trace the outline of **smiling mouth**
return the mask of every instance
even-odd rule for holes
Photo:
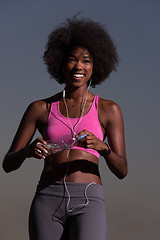
[[[73,74],[73,77],[76,78],[80,78],[84,77],[84,74],[80,74],[76,73],[78,74]]]

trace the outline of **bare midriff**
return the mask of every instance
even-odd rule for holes
[[[69,150],[64,150],[63,152],[59,152],[53,155],[48,156],[44,161],[44,169],[43,169],[40,181],[45,182],[64,181],[64,176],[66,182],[88,183],[93,182],[94,182],[98,184],[102,184],[98,168],[99,160],[97,157],[92,154],[85,152],[81,150],[73,149],[74,150],[70,150],[68,158],[67,159],[68,151]]]

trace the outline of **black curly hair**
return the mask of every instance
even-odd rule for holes
[[[114,70],[116,71],[119,60],[115,45],[114,45],[113,41],[110,36],[107,32],[104,26],[97,22],[95,22],[89,19],[80,19],[75,18],[67,19],[66,23],[64,23],[59,26],[54,30],[53,30],[49,36],[47,45],[46,46],[44,54],[43,59],[46,65],[51,78],[55,78],[60,84],[65,83],[63,72],[63,67],[66,56],[69,50],[73,47],[78,46],[86,47],[91,54],[93,58],[93,62],[92,87],[98,84],[105,80],[110,74]]]

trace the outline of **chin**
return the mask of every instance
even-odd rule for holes
[[[67,87],[72,88],[79,88],[85,86],[87,87],[87,84],[86,83],[82,83],[77,81],[75,81],[71,83],[66,85]]]

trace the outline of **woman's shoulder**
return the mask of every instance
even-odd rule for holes
[[[115,112],[120,110],[120,106],[115,102],[114,101],[101,98],[99,98],[99,104],[98,102],[99,107],[102,111],[109,112]]]
[[[50,104],[55,101],[59,100],[60,93],[58,93],[54,95],[47,98],[41,99],[34,101],[29,104],[28,109],[32,110],[33,111],[37,111],[35,112],[40,111],[42,111],[50,108]]]
[[[105,99],[99,98],[98,107],[98,111],[100,122],[101,122],[103,126],[107,126],[109,122],[110,123],[111,123],[119,121],[119,120],[123,118],[122,117],[120,106],[115,102],[111,100],[107,100]]]
[[[46,103],[47,103],[46,99],[40,99],[42,100],[37,100],[30,103],[28,107],[28,110],[31,111],[37,111],[35,112],[42,110],[46,107]]]

